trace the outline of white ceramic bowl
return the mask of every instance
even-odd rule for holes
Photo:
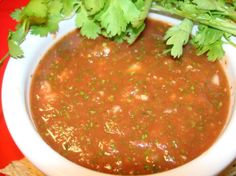
[[[60,24],[60,29],[56,36],[49,36],[44,38],[28,35],[22,46],[25,53],[25,58],[19,60],[11,59],[8,63],[4,77],[2,91],[2,102],[5,119],[9,130],[15,142],[24,155],[41,170],[49,176],[76,176],[81,175],[85,176],[89,175],[98,176],[106,174],[93,171],[77,165],[62,157],[48,146],[42,139],[37,132],[31,119],[29,109],[29,87],[31,79],[31,76],[39,61],[47,50],[59,39],[74,28],[74,19],[65,21]],[[236,80],[236,49],[229,46],[225,46],[227,53],[228,60],[226,65],[224,64],[226,71],[229,76],[230,85],[232,86],[231,91],[231,109],[228,122],[221,134],[212,147],[197,158],[190,162],[184,165],[172,170],[152,175],[165,176],[206,176],[215,175],[230,163],[236,156],[236,145],[235,141],[236,127],[236,109],[234,103]],[[153,17],[172,23],[178,23],[179,21],[172,18],[166,17],[159,15],[150,15]]]

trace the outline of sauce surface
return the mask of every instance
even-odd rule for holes
[[[31,110],[34,122],[42,138],[54,149],[63,156],[82,166],[102,172],[116,174],[149,174],[168,170],[179,166],[196,158],[210,147],[214,142],[224,126],[227,118],[229,106],[229,90],[226,76],[219,63],[211,63],[203,56],[196,56],[193,48],[189,45],[185,47],[185,54],[181,60],[174,60],[163,53],[165,47],[163,36],[168,26],[160,22],[148,20],[146,29],[136,43],[130,46],[124,43],[120,44],[100,37],[94,41],[80,36],[79,31],[74,31],[66,36],[50,49],[41,61],[32,79],[31,92]]]

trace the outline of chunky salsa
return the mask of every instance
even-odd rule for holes
[[[77,30],[70,33],[53,46],[45,55],[33,76],[31,88],[31,110],[33,119],[38,131],[47,144],[63,156],[80,165],[97,171],[114,174],[147,174],[165,171],[187,163],[200,155],[210,147],[217,138],[225,124],[227,118],[229,106],[229,89],[227,79],[220,63],[210,63],[202,56],[196,56],[193,47],[189,45],[185,47],[183,58],[175,60],[165,53],[166,48],[163,39],[163,35],[167,28],[167,24],[155,21],[148,20],[146,29],[135,44],[129,45],[125,43],[118,43],[101,37],[95,40],[90,40],[81,36]]]

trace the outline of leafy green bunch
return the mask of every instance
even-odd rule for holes
[[[232,36],[236,36],[236,0],[31,0],[26,6],[20,9],[16,9],[11,16],[19,23],[16,27],[16,31],[10,31],[8,39],[9,52],[0,62],[7,58],[8,54],[15,58],[22,58],[24,54],[20,46],[29,31],[33,35],[46,36],[50,33],[54,33],[58,31],[60,21],[76,16],[76,26],[80,29],[80,33],[90,39],[94,39],[101,35],[116,41],[133,43],[145,28],[145,21],[150,10],[155,13],[164,13],[181,17],[183,19],[180,24],[169,28],[164,38],[168,47],[167,51],[175,58],[181,57],[185,45],[190,42],[196,47],[198,55],[206,53],[209,61],[214,61],[224,57],[223,43],[228,43],[236,46],[236,45],[231,39]],[[194,23],[198,24],[198,29],[196,34],[192,35]]]
[[[102,35],[106,37],[120,41],[126,41],[129,43],[133,43],[139,35],[143,30],[145,26],[144,20],[145,20],[148,14],[150,6],[151,6],[152,0],[92,0],[83,0],[79,3],[80,7],[76,15],[76,23],[77,27],[81,28],[81,34],[89,38],[94,39],[98,37],[98,35]]]
[[[31,0],[25,8],[17,9],[10,15],[19,23],[16,27],[16,31],[9,32],[8,43],[10,55],[15,58],[19,58],[23,57],[23,52],[20,46],[29,31],[32,35],[46,36],[50,33],[54,33],[58,31],[58,25],[60,21],[65,20],[75,15],[76,15],[76,26],[82,30],[80,30],[81,34],[91,39],[95,39],[100,35],[120,41],[126,41],[129,43],[133,43],[145,27],[144,21],[147,17],[152,0],[80,0]]]
[[[20,44],[24,41],[26,36],[29,31],[35,35],[45,36],[49,33],[53,33],[57,31],[59,27],[58,25],[60,21],[61,21],[72,15],[78,7],[78,2],[75,0],[71,1],[63,0],[31,0],[26,7],[20,9],[16,9],[11,15],[12,18],[16,20],[19,23],[16,27],[16,31],[10,31],[8,38],[9,54],[15,58],[19,58],[23,57],[23,52],[20,46]]]
[[[151,10],[160,11],[179,16],[185,18],[179,25],[171,27],[167,32],[165,36],[167,43],[170,47],[170,52],[172,56],[176,57],[180,57],[182,55],[183,49],[182,51],[183,46],[189,42],[191,33],[193,28],[193,22],[198,23],[198,29],[196,34],[192,36],[191,43],[196,47],[198,56],[207,53],[208,59],[210,61],[214,61],[219,59],[223,57],[225,53],[223,47],[223,43],[228,43],[236,46],[233,42],[230,37],[232,36],[236,36],[236,1],[216,0],[155,0]]]

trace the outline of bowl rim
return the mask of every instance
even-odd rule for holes
[[[25,52],[25,58],[20,60],[10,59],[7,65],[4,75],[2,85],[2,106],[5,120],[10,133],[18,147],[27,158],[41,170],[45,173],[52,176],[56,175],[58,176],[62,176],[66,173],[71,176],[75,176],[79,173],[86,175],[110,175],[103,173],[97,172],[78,165],[64,158],[48,146],[42,139],[32,124],[27,106],[28,99],[25,96],[29,88],[29,81],[32,73],[38,63],[34,61],[33,57],[40,59],[45,52],[57,41],[63,36],[73,29],[74,29],[74,18],[60,23],[60,28],[56,38],[50,35],[46,38],[42,38],[35,36],[28,35],[22,46]],[[183,176],[196,175],[213,175],[218,173],[228,165],[236,156],[236,145],[233,141],[233,136],[236,132],[236,109],[232,108],[232,117],[225,130],[221,134],[216,141],[208,150],[198,157],[191,161],[179,167],[163,172],[151,175],[160,176],[172,176],[179,175]],[[159,20],[174,24],[179,23],[179,20],[169,17],[161,15],[151,14],[151,18],[159,19]],[[236,49],[226,45],[225,49],[229,58],[232,58],[236,55]],[[233,66],[233,70],[236,70],[236,60],[229,59],[230,66]],[[35,54],[37,50],[41,50],[41,55],[39,56]],[[236,84],[236,75],[233,71],[234,81]],[[234,91],[232,96],[236,96]],[[224,158],[225,162],[220,161]],[[235,103],[231,105],[235,107]],[[34,147],[31,146],[33,142]],[[214,166],[214,170],[213,168],[209,166]],[[19,117],[13,117],[17,115]],[[222,148],[223,145],[226,148]]]

